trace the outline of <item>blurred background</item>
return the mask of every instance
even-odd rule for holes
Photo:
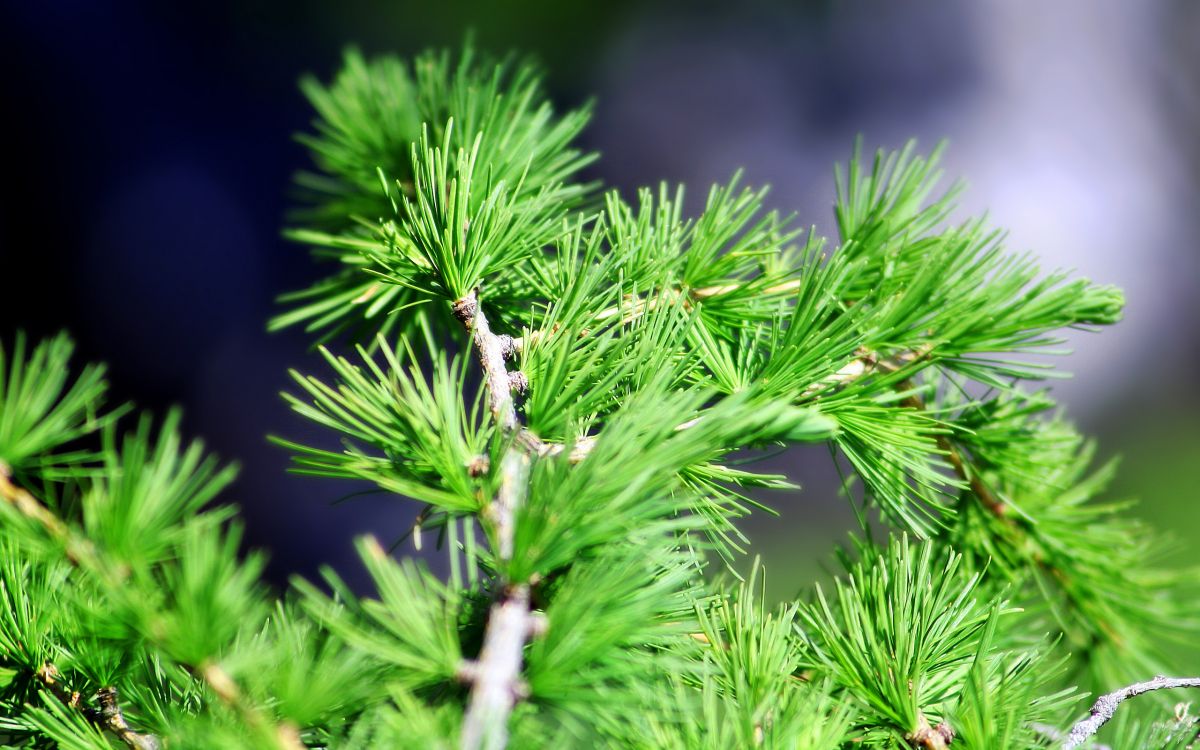
[[[301,333],[266,334],[275,296],[306,284],[320,273],[303,249],[280,239],[292,174],[308,162],[290,135],[307,127],[311,115],[295,84],[303,72],[330,77],[346,44],[409,55],[431,45],[456,45],[470,28],[483,48],[524,50],[543,60],[552,96],[565,106],[596,96],[598,113],[584,144],[603,153],[594,175],[625,191],[663,180],[687,182],[694,209],[710,185],[743,166],[748,183],[774,185],[770,203],[832,233],[832,164],[846,161],[856,133],[871,147],[950,139],[946,172],[970,181],[961,216],[986,210],[1010,235],[1010,246],[1127,290],[1128,318],[1113,330],[1071,338],[1074,354],[1060,364],[1078,375],[1053,387],[1078,422],[1101,439],[1101,454],[1126,456],[1116,495],[1142,498],[1141,515],[1182,538],[1180,563],[1200,537],[1200,294],[1200,210],[1200,4],[1186,0],[986,0],[979,2],[560,2],[400,2],[264,0],[162,3],[0,0],[0,337],[22,328],[37,338],[67,328],[80,343],[80,358],[110,362],[115,396],[155,410],[182,404],[188,430],[244,469],[229,497],[244,507],[250,543],[270,550],[275,581],[328,564],[359,581],[350,539],[369,530],[388,540],[409,527],[415,508],[395,498],[369,496],[334,505],[352,486],[285,476],[286,455],[264,442],[267,432],[305,438],[311,431],[280,402],[288,367],[319,369]],[[771,596],[786,597],[811,580],[854,523],[820,449],[775,457],[770,466],[796,476],[805,490],[769,499],[783,518],[753,517],[743,525],[768,566]]]

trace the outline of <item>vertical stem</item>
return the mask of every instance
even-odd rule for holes
[[[466,327],[472,338],[472,342],[485,376],[490,410],[502,429],[508,433],[517,428],[517,415],[511,392],[510,377],[505,365],[505,353],[513,348],[512,339],[506,341],[492,332],[487,319],[480,308],[476,291],[473,291],[454,303],[452,310],[455,317]]]
[[[520,677],[525,643],[534,633],[537,621],[531,610],[529,584],[503,580],[503,564],[511,560],[514,551],[515,517],[527,493],[531,457],[514,440],[503,456],[500,466],[500,487],[485,513],[493,528],[497,554],[501,564],[501,584],[489,613],[483,644],[478,659],[463,665],[460,675],[473,685],[461,732],[461,747],[465,750],[502,750],[508,742],[508,718],[524,691]],[[519,424],[511,391],[515,373],[510,375],[505,364],[505,356],[513,351],[512,339],[493,334],[474,291],[454,303],[452,312],[468,331],[484,374],[490,410],[500,428],[515,439]]]
[[[465,667],[463,675],[472,682],[470,701],[464,719],[461,741],[462,750],[501,750],[506,746],[508,737],[507,725],[509,715],[524,692],[520,677],[525,643],[533,633],[535,622],[530,603],[530,588],[528,584],[505,582],[490,610],[482,648],[477,661]],[[506,451],[501,467],[501,485],[494,504],[508,509],[507,526],[501,526],[497,517],[497,531],[500,558],[505,561],[511,559],[513,538],[512,513],[525,497],[530,459],[515,446]]]
[[[501,480],[500,488],[492,505],[492,519],[495,525],[498,544],[498,553],[501,559],[506,562],[512,560],[515,530],[515,514],[525,498],[529,476],[530,458],[515,445],[505,452],[500,464]]]

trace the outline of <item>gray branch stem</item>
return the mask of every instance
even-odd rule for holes
[[[524,645],[540,628],[540,619],[532,612],[528,582],[502,580],[497,596],[490,609],[482,647],[478,659],[464,663],[460,669],[460,677],[471,684],[469,701],[462,725],[461,746],[464,750],[502,750],[508,742],[508,719],[516,703],[524,694],[521,672]],[[512,560],[516,515],[527,494],[532,451],[520,438],[524,432],[519,428],[512,388],[524,382],[519,372],[508,373],[504,358],[514,350],[512,340],[494,334],[480,306],[477,293],[473,292],[454,303],[452,310],[455,316],[467,329],[484,374],[490,411],[500,428],[514,438],[500,462],[500,487],[484,514],[493,526],[497,554],[502,564]]]
[[[1160,675],[1148,681],[1132,684],[1101,696],[1090,709],[1089,716],[1076,723],[1068,732],[1060,750],[1074,750],[1096,734],[1105,723],[1112,719],[1121,703],[1126,700],[1155,690],[1185,688],[1200,688],[1200,677],[1188,678],[1173,678]]]
[[[477,292],[473,291],[453,304],[452,313],[462,323],[469,333],[480,364],[484,372],[490,411],[502,429],[510,433],[517,428],[517,414],[511,392],[512,388],[511,379],[505,364],[505,353],[513,348],[512,339],[506,341],[493,333],[488,322],[479,305]]]

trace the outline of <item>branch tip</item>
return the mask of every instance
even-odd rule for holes
[[[913,747],[923,750],[947,750],[955,736],[952,727],[944,721],[932,727],[928,720],[923,714],[918,714],[918,727],[908,734],[906,738]]]
[[[472,290],[468,294],[452,303],[451,311],[454,317],[461,323],[469,328],[471,323],[475,316],[478,309],[477,290]]]

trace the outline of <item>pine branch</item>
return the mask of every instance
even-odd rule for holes
[[[310,179],[321,221],[293,234],[344,268],[297,299],[301,306],[282,319],[330,331],[439,298],[468,333],[471,350],[452,377],[426,319],[418,320],[437,368],[428,387],[418,358],[404,368],[383,342],[384,368],[362,351],[366,369],[329,355],[341,383],[303,379],[312,405],[292,399],[299,412],[347,438],[341,453],[289,444],[306,474],[371,478],[383,489],[426,503],[450,539],[453,584],[443,596],[417,575],[382,576],[383,550],[367,554],[384,603],[360,602],[363,623],[328,617],[361,650],[402,669],[395,686],[445,689],[454,676],[471,685],[464,716],[439,694],[396,700],[395,723],[424,738],[458,734],[465,750],[533,745],[605,744],[617,726],[632,739],[668,710],[680,732],[619,746],[734,746],[734,736],[760,745],[788,724],[788,708],[764,687],[795,671],[765,657],[794,647],[781,634],[764,635],[754,660],[729,657],[718,701],[672,702],[645,678],[660,667],[641,650],[687,661],[695,655],[648,638],[630,623],[680,620],[666,593],[697,602],[723,593],[684,586],[673,565],[650,565],[654,586],[632,585],[629,561],[646,557],[631,529],[686,547],[693,529],[710,535],[721,552],[745,498],[723,489],[755,475],[712,463],[730,450],[772,443],[827,440],[844,454],[885,517],[927,538],[918,562],[907,551],[882,558],[838,594],[839,611],[808,609],[810,657],[837,689],[854,695],[864,748],[905,742],[926,750],[1028,746],[1044,726],[1061,721],[1071,691],[1048,694],[1060,665],[1037,649],[1017,648],[1021,627],[990,583],[997,571],[1022,584],[1060,584],[1088,634],[1110,633],[1108,606],[1127,645],[1149,600],[1130,603],[1086,562],[1114,546],[1066,544],[1095,482],[1077,481],[1085,451],[1062,450],[1063,437],[1017,424],[1036,410],[998,398],[979,403],[913,386],[916,372],[934,370],[1013,394],[1016,380],[1044,378],[1044,368],[1008,356],[1045,350],[1064,327],[1112,323],[1120,316],[1120,292],[1058,273],[1043,277],[1030,258],[1010,255],[982,221],[946,227],[955,189],[936,197],[937,157],[917,158],[912,143],[863,171],[858,150],[837,188],[838,249],[829,255],[812,232],[800,248],[792,220],[761,214],[763,192],[717,186],[699,218],[684,219],[681,189],[641,190],[634,205],[609,192],[602,207],[581,200],[588,191],[565,181],[582,162],[569,146],[575,125],[559,126],[529,87],[481,79],[466,60],[458,70],[418,63],[415,83],[398,63],[367,67],[359,60],[335,86],[315,88],[322,121],[309,141],[322,174]],[[492,593],[477,659],[462,658],[480,610],[455,567],[464,555],[473,586],[479,574],[473,535],[457,543],[462,521],[487,531]],[[969,583],[933,566],[931,550],[960,546]],[[470,359],[478,360],[486,392],[462,405]],[[798,746],[823,749],[851,741],[844,728]],[[517,717],[516,704],[531,695],[539,701],[536,718]],[[732,717],[745,720],[735,732],[704,733]],[[1025,476],[1045,477],[1043,494],[1024,489]],[[415,323],[390,314],[379,327],[394,330]],[[491,326],[501,320],[523,337],[496,335]],[[380,196],[374,182],[377,165],[391,181]],[[690,570],[698,551],[689,547],[677,568]],[[616,699],[607,689],[619,683],[636,701]],[[518,413],[514,393],[536,385]],[[533,599],[555,627],[534,641],[544,622]],[[350,216],[387,217],[375,228]],[[646,601],[624,611],[635,587]],[[998,560],[985,576],[978,563],[988,555]],[[519,355],[524,375],[505,363]]]
[[[1047,351],[1062,329],[1115,323],[1123,305],[1119,290],[1040,271],[1030,257],[1010,255],[982,220],[948,227],[955,189],[937,196],[937,156],[919,158],[912,143],[862,169],[860,149],[837,181],[837,247],[764,207],[765,190],[715,185],[700,215],[686,217],[682,188],[641,189],[632,202],[576,178],[592,157],[573,146],[588,109],[556,116],[532,67],[474,55],[366,60],[352,53],[335,82],[304,84],[319,116],[307,137],[317,170],[299,178],[308,208],[289,235],[338,269],[289,301],[271,328],[300,323],[324,339],[345,333],[362,342],[355,362],[321,349],[335,382],[292,373],[304,394],[285,396],[297,413],[342,437],[337,449],[285,442],[299,474],[372,480],[380,489],[426,505],[413,528],[435,527],[451,553],[446,579],[364,538],[358,547],[379,597],[363,597],[329,570],[326,588],[296,580],[297,599],[268,595],[257,556],[243,555],[233,509],[207,505],[231,477],[197,443],[182,451],[174,414],[153,448],[148,420],[119,447],[99,367],[70,382],[65,335],[0,362],[0,605],[0,739],[77,748],[250,747],[443,747],[454,736],[463,750],[593,746],[655,748],[903,746],[927,750],[1086,746],[1125,699],[1151,690],[1200,686],[1200,678],[1157,678],[1106,695],[1067,733],[1078,696],[1063,680],[1082,652],[1090,668],[1157,674],[1157,632],[1193,636],[1200,623],[1168,589],[1181,579],[1143,565],[1159,543],[1098,499],[1111,470],[1091,471],[1089,444],[1056,415],[1048,395],[1022,392],[1017,381],[1045,379],[1049,368],[1013,357]],[[788,477],[737,469],[731,451],[820,441],[846,460],[883,521],[915,533],[876,547],[867,519],[836,590],[768,613],[753,582],[735,592],[704,575],[710,552],[730,560],[745,540],[733,522],[757,504],[748,488],[789,486]],[[1175,726],[1132,722],[1111,745],[1164,747],[1159,739],[1195,741],[1196,722],[1177,711]],[[399,313],[434,301],[447,306],[469,343],[447,348],[441,319]],[[1046,619],[1008,606],[1038,594],[1065,637],[1033,644]],[[134,730],[123,709],[159,728],[163,738]],[[78,439],[98,431],[103,448],[90,452]],[[971,383],[996,390],[977,400]]]
[[[13,483],[5,466],[0,463],[0,495],[23,516],[39,524],[45,532],[64,547],[67,560],[74,566],[97,576],[108,587],[119,587],[125,584],[117,566],[104,559],[88,539],[78,534],[27,490]],[[100,709],[84,709],[78,693],[66,691],[58,682],[59,672],[53,664],[47,663],[34,676],[70,707],[79,708],[89,720],[111,731],[130,747],[139,750],[157,750],[160,741],[152,735],[136,733],[129,727],[117,702],[117,695],[115,686],[105,686],[98,694]],[[234,681],[219,666],[207,664],[199,666],[196,672],[210,687],[216,695],[240,713],[251,727],[266,728],[269,722],[259,708],[246,700]],[[284,723],[273,728],[279,750],[305,750],[296,728]]]
[[[493,334],[487,319],[480,308],[477,290],[473,290],[453,304],[452,313],[470,334],[480,364],[484,371],[488,394],[489,407],[497,422],[504,431],[512,432],[517,426],[517,414],[511,390],[524,379],[519,372],[508,373],[505,364],[506,355],[510,355],[514,350],[513,340]]]
[[[463,720],[461,746],[465,750],[480,748],[499,750],[506,746],[508,738],[507,722],[515,703],[528,693],[520,678],[524,645],[529,639],[540,632],[540,619],[532,616],[529,584],[507,585],[490,609],[483,645],[478,660],[465,662],[459,676],[472,684],[470,701]]]
[[[1091,708],[1088,717],[1078,722],[1069,730],[1060,750],[1073,750],[1098,732],[1102,726],[1112,718],[1123,701],[1149,692],[1163,689],[1200,688],[1200,678],[1171,678],[1160,675],[1148,681],[1132,684],[1101,696]]]
[[[504,581],[490,610],[482,648],[478,660],[463,665],[459,676],[472,684],[469,704],[463,720],[461,746],[465,750],[500,750],[507,745],[509,715],[523,692],[520,681],[524,644],[539,628],[530,604],[530,585],[526,582]],[[513,353],[512,342],[493,334],[479,303],[477,290],[454,302],[452,312],[470,334],[480,364],[484,371],[490,409],[497,423],[509,434],[517,431],[518,423],[512,389],[524,381],[519,372],[508,373],[504,357]],[[500,465],[500,486],[486,513],[494,527],[498,554],[502,563],[512,559],[516,514],[527,493],[530,458],[520,443],[515,441],[506,450]]]
[[[69,530],[66,525],[45,506],[38,501],[27,490],[14,484],[11,480],[11,472],[7,465],[0,463],[0,495],[23,516],[37,523],[54,538],[64,542],[69,536]]]
[[[984,464],[952,435],[940,433],[936,437],[937,445],[956,475],[967,487],[980,507],[1002,524],[1005,532],[994,535],[997,542],[1021,556],[1030,568],[1042,571],[1054,581],[1091,632],[1088,650],[1103,642],[1127,647],[1137,633],[1124,628],[1105,611],[1097,612],[1089,607],[1086,588],[1081,594],[1079,580],[1089,575],[1089,567],[1074,567],[1070,559],[1057,558],[1053,553],[1056,540],[1053,535],[1022,511],[1013,512],[1008,501],[984,480]],[[927,407],[921,395],[914,394],[906,397],[903,403],[914,409],[923,410]],[[907,389],[913,386],[907,380],[903,386]],[[1153,668],[1156,662],[1142,662]]]

